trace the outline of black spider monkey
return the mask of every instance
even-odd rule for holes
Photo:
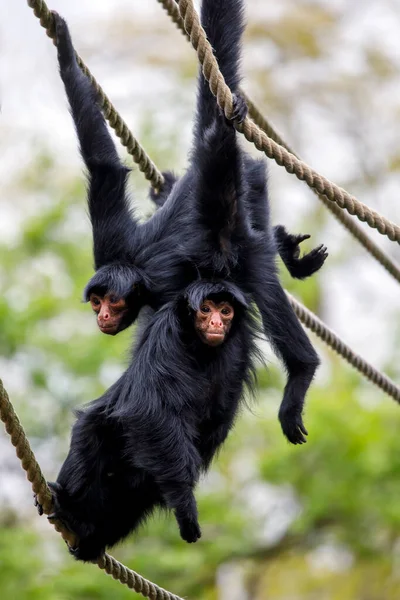
[[[137,344],[133,359],[126,372],[103,396],[80,411],[73,429],[70,450],[55,483],[49,484],[53,492],[54,512],[49,518],[59,519],[78,536],[78,544],[69,550],[77,559],[86,561],[95,560],[106,550],[131,533],[157,508],[168,508],[174,511],[182,539],[190,543],[196,542],[201,535],[194,492],[201,471],[205,472],[233,425],[245,384],[251,388],[255,379],[254,358],[258,353],[254,340],[257,324],[242,292],[231,283],[199,280],[195,282],[173,301],[167,303],[150,318]],[[230,307],[229,324],[218,343],[206,344],[194,328],[205,299],[217,306]]]
[[[280,324],[282,332],[289,331],[288,339],[277,339],[278,309],[273,305],[260,303],[256,285],[264,284],[267,295],[279,286],[272,260],[275,250],[265,210],[262,214],[265,220],[259,231],[247,221],[244,203],[248,198],[241,187],[241,162],[246,160],[237,147],[234,129],[219,112],[211,95],[205,95],[201,101],[214,105],[214,115],[201,138],[202,148],[192,169],[193,205],[198,222],[205,225],[201,237],[193,235],[193,244],[187,246],[201,276],[167,302],[149,319],[141,333],[131,364],[116,384],[99,399],[80,412],[73,431],[70,451],[53,488],[55,507],[54,517],[60,519],[78,535],[79,543],[71,552],[80,560],[94,560],[109,546],[126,536],[158,506],[174,509],[182,538],[191,543],[200,537],[196,504],[193,491],[201,470],[205,470],[232,427],[245,384],[251,386],[254,373],[253,360],[257,350],[254,343],[257,326],[249,306],[253,296],[257,297],[265,323],[270,314],[273,326],[271,336],[287,363],[289,374],[282,423],[285,432],[296,436],[291,440],[299,442],[296,417],[301,421],[302,393],[319,360],[292,313],[282,315],[290,321]],[[230,0],[230,20],[226,20],[227,1],[204,0],[202,11],[203,23],[214,17],[207,30],[210,38],[226,43],[225,52],[234,48],[232,74],[235,79],[242,26],[242,1]],[[215,331],[209,331],[212,341],[211,346],[194,330],[204,302],[213,302],[216,307],[229,304],[232,314],[221,344],[214,347]],[[65,22],[56,16],[59,54],[69,39]],[[294,405],[287,404],[300,385],[300,397]],[[260,260],[264,261],[267,274],[260,274]],[[208,198],[215,200],[212,206],[207,203]],[[286,299],[282,291],[277,300]],[[199,239],[205,243],[199,251]],[[295,328],[289,327],[294,318]]]
[[[164,207],[145,223],[139,224],[131,209],[126,191],[127,168],[120,161],[99,106],[94,88],[78,66],[68,30],[60,25],[60,18],[55,13],[60,74],[64,83],[79,141],[81,153],[88,171],[88,206],[92,225],[95,274],[86,287],[84,295],[87,302],[94,292],[96,296],[94,308],[99,307],[99,298],[112,294],[114,298],[107,298],[107,320],[97,322],[103,332],[114,335],[134,322],[141,308],[148,303],[154,310],[170,299],[194,278],[196,267],[187,261],[184,268],[185,247],[196,239],[198,247],[202,245],[203,233],[195,208],[196,201],[190,191],[198,178],[195,163],[205,144],[197,142],[202,139],[207,128],[214,108],[207,107],[208,83],[200,83],[199,109],[203,106],[207,112],[203,116],[199,112],[195,130],[192,166],[176,186],[176,178],[170,173],[164,173],[165,183],[158,200]],[[321,267],[326,257],[324,248],[320,247],[299,259],[299,243],[309,236],[291,236],[281,227],[277,233],[278,250],[292,276],[302,278],[309,276]],[[250,196],[258,177],[262,180],[264,167],[259,163],[258,172],[254,162],[244,175]],[[235,61],[224,60],[224,66],[233,73]],[[260,195],[257,201],[266,207],[266,196]]]

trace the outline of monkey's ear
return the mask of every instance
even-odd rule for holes
[[[187,287],[184,295],[187,300],[190,307],[195,311],[199,310],[202,302],[210,296],[220,294],[226,294],[232,297],[240,305],[245,308],[249,307],[249,302],[244,294],[237,286],[230,282],[223,280],[216,280],[212,281],[200,279]]]
[[[110,264],[104,266],[97,270],[95,274],[90,280],[85,288],[83,296],[85,303],[89,301],[90,294],[95,291],[105,294],[111,291],[121,298],[127,298],[139,284],[143,282],[143,276],[140,270],[130,265]]]

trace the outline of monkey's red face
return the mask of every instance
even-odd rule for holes
[[[202,304],[200,308],[196,313],[195,318],[195,327],[196,331],[204,343],[210,346],[219,346],[224,342],[230,330],[234,315],[234,310],[231,304],[226,301],[215,303],[207,298]]]
[[[122,320],[129,310],[126,302],[124,298],[118,298],[112,293],[103,296],[93,293],[90,296],[89,300],[93,310],[97,315],[97,323],[101,332],[110,335],[115,335],[120,331]]]

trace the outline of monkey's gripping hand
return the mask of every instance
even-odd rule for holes
[[[235,123],[239,124],[243,122],[246,117],[248,112],[248,108],[246,103],[243,97],[239,94],[232,93],[232,118],[228,119],[222,109],[218,108],[218,113],[223,120],[225,120],[226,124],[231,126]]]
[[[278,251],[283,261],[291,276],[298,279],[304,279],[310,276],[322,267],[328,255],[327,248],[322,244],[300,257],[300,244],[305,240],[310,238],[309,234],[299,235],[293,235],[288,233],[283,226],[279,225],[274,228],[274,233],[278,248]]]
[[[55,11],[52,11],[55,21],[56,41],[59,65],[61,69],[65,69],[76,62],[76,55],[66,21]]]
[[[243,97],[239,94],[232,94],[233,108],[233,113],[232,122],[235,122],[239,124],[243,122],[246,117],[248,112],[248,108],[246,103]]]

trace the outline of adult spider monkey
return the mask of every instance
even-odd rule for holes
[[[138,224],[131,215],[125,191],[126,169],[120,162],[102,116],[95,102],[92,87],[77,65],[74,49],[65,22],[56,15],[57,44],[60,71],[70,103],[83,157],[90,173],[88,201],[93,230],[95,264],[97,271],[86,288],[86,295],[113,293],[118,302],[122,297],[126,304],[116,310],[112,318],[99,323],[107,333],[116,333],[133,322],[143,304],[148,303],[155,308],[172,299],[199,276],[207,279],[222,278],[232,282],[256,302],[262,318],[265,333],[282,359],[288,373],[288,379],[279,415],[284,433],[292,443],[303,443],[305,431],[301,417],[305,394],[310,384],[318,364],[317,356],[288,302],[278,279],[275,263],[276,245],[270,224],[265,194],[257,194],[257,188],[264,189],[265,180],[254,175],[261,172],[260,163],[256,163],[239,148],[235,131],[220,112],[204,78],[200,75],[193,149],[190,166],[185,175],[174,184],[164,205],[144,224]],[[242,4],[240,0],[229,0],[229,10],[236,18],[226,16],[227,2],[215,0],[212,9],[204,2],[203,21],[212,44],[216,50],[225,79],[233,92],[237,93],[239,82],[238,66],[241,34],[243,29]],[[311,270],[320,267],[327,255],[322,247],[313,257]],[[246,108],[239,96],[235,96],[236,115],[243,118]],[[252,225],[248,216],[249,202],[253,202]],[[255,215],[259,216],[260,226],[255,228]]]
[[[246,180],[242,181],[242,163],[246,158],[237,147],[235,129],[217,109],[213,97],[202,99],[214,104],[214,114],[200,138],[189,174],[176,183],[170,195],[176,203],[176,189],[189,202],[199,229],[186,238],[181,260],[184,268],[195,265],[195,274],[190,284],[180,290],[148,319],[140,336],[129,368],[106,393],[80,413],[74,427],[69,454],[52,489],[55,507],[54,518],[60,519],[78,535],[79,543],[71,552],[80,560],[92,560],[132,531],[158,506],[173,509],[183,538],[190,543],[200,538],[194,490],[200,471],[206,469],[234,423],[245,384],[251,386],[254,373],[255,339],[257,325],[249,305],[256,297],[264,322],[264,326],[286,362],[289,378],[280,414],[283,430],[294,443],[303,442],[301,412],[304,395],[318,362],[316,355],[292,312],[277,279],[274,264],[275,247],[267,219],[259,230],[249,222],[245,204],[249,197]],[[238,0],[203,0],[202,21],[208,24],[209,38],[226,42],[226,48],[234,48],[233,61],[235,82],[242,23],[242,3]],[[70,42],[66,23],[59,17],[55,17],[59,55]],[[269,295],[276,292],[278,298],[270,300]]]
[[[58,29],[57,42],[60,74],[64,83],[79,141],[81,153],[88,171],[88,206],[92,225],[95,274],[86,286],[85,299],[91,302],[93,310],[98,314],[98,326],[103,333],[115,335],[134,322],[141,308],[147,303],[155,309],[171,298],[192,280],[196,269],[186,261],[186,267],[182,268],[186,245],[196,239],[200,248],[203,237],[202,225],[194,209],[196,201],[190,191],[196,177],[196,156],[202,152],[203,144],[199,143],[211,121],[210,116],[215,108],[214,98],[211,106],[207,81],[201,81],[194,141],[194,158],[190,169],[177,185],[173,173],[164,173],[166,183],[158,196],[152,190],[152,197],[164,207],[145,223],[139,224],[131,209],[126,191],[127,168],[121,163],[97,102],[96,93],[87,77],[83,74],[77,63],[74,49],[67,29],[61,31],[58,14],[54,13]],[[278,250],[292,277],[303,278],[309,276],[321,267],[326,257],[325,248],[321,246],[299,259],[299,243],[310,236],[292,236],[286,233],[283,227],[275,228]],[[265,174],[263,164],[246,157],[245,176],[249,199],[252,195],[257,206],[251,213],[264,221],[262,214],[267,210]],[[222,66],[227,68],[227,81],[233,81],[228,72],[236,69],[235,60],[222,56],[229,49],[221,47]],[[238,54],[238,50],[232,48],[232,55]],[[261,184],[262,193],[256,193]]]

